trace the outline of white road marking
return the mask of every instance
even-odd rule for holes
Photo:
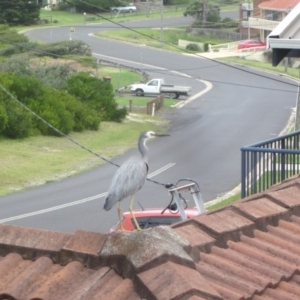
[[[50,212],[68,207],[73,206],[92,201],[99,199],[106,196],[107,193],[102,193],[97,195],[86,198],[72,202],[71,202],[64,204],[40,210],[29,213],[19,215],[3,219],[0,220],[0,223],[3,223],[21,219]],[[165,171],[175,165],[175,163],[170,163],[165,166],[149,174],[148,178],[154,177],[155,176]]]
[[[211,90],[213,86],[210,82],[202,80],[198,80],[206,85],[206,88],[200,92],[189,98],[187,100],[178,102],[174,107],[179,108],[181,108],[192,101],[206,93]]]
[[[165,166],[153,172],[148,175],[148,178],[151,178],[163,172],[164,171],[165,171],[175,165],[175,163],[170,163]]]

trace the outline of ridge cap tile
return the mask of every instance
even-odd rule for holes
[[[131,264],[137,273],[161,264],[169,260],[173,261],[179,264],[185,265],[191,268],[195,268],[194,262],[188,253],[190,253],[191,249],[189,242],[184,239],[174,230],[168,226],[158,226],[148,230],[129,232],[120,232],[118,231],[108,236],[99,254],[102,260],[105,261],[106,265],[114,265],[117,270],[126,277],[129,270],[130,269],[124,268],[124,260],[126,259],[130,265],[126,266],[129,268]]]

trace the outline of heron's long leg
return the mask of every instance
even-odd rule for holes
[[[117,208],[119,218],[120,226],[121,224],[121,228],[124,232],[124,228],[122,222],[121,214],[121,210],[120,201],[119,202]]]
[[[137,230],[141,230],[141,229],[132,211],[132,207],[134,198],[134,195],[132,195],[130,203],[129,210],[133,219],[134,222]]]

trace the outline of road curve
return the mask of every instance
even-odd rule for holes
[[[180,179],[191,178],[199,183],[203,200],[208,201],[230,190],[240,183],[240,147],[278,135],[287,123],[295,103],[297,88],[291,85],[291,80],[279,76],[256,71],[243,67],[233,67],[209,60],[151,48],[95,38],[89,34],[103,29],[102,24],[75,27],[76,37],[88,43],[96,56],[108,57],[117,62],[121,60],[130,66],[138,66],[154,76],[162,76],[176,84],[192,86],[194,95],[207,88],[207,82],[212,85],[211,89],[179,109],[162,113],[171,121],[170,132],[171,136],[164,139],[157,139],[150,143],[150,173],[172,164],[172,166],[152,178],[158,181],[175,183]],[[18,225],[73,232],[78,229],[106,232],[117,220],[115,208],[108,212],[102,211],[102,199],[115,170],[113,166],[105,164],[88,172],[26,191],[0,198],[2,205],[0,213],[0,221]],[[166,206],[171,198],[163,187],[147,181],[141,191],[137,193],[135,207],[138,207],[137,200],[145,207]],[[36,29],[27,33],[30,38],[46,41],[68,40],[69,28]],[[120,163],[137,151],[133,150],[122,156],[115,158],[115,162]],[[152,26],[151,20],[147,22],[134,22],[135,26]],[[128,203],[125,201],[122,208],[127,210]],[[186,199],[192,199],[191,195],[186,195]]]

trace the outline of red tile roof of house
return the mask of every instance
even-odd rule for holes
[[[205,213],[194,218],[175,224],[170,227],[162,226],[138,232],[117,232],[110,235],[79,230],[74,234],[48,231],[0,224],[0,299],[77,300],[108,299],[113,300],[132,299],[187,300],[222,299],[235,300],[250,299],[255,300],[274,299],[287,300],[299,299],[300,289],[300,225],[300,177],[296,176],[262,193],[252,196],[221,209]]]
[[[260,9],[277,10],[284,10],[293,9],[299,2],[299,0],[268,0],[270,1],[265,1],[260,3],[258,6]]]

